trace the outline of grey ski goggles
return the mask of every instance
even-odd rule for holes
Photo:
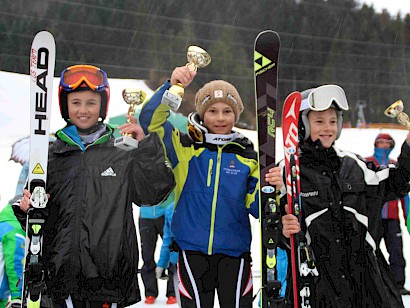
[[[322,111],[326,110],[331,107],[332,103],[335,103],[338,108],[345,111],[349,109],[347,99],[344,90],[340,86],[334,85],[324,85],[316,88],[311,91],[306,99],[303,100],[301,106],[300,111],[308,109],[316,111]]]

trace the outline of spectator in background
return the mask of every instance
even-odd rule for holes
[[[407,219],[407,229],[410,235],[410,216],[408,216]]]
[[[402,235],[400,226],[399,209],[399,202],[401,205],[405,222],[408,215],[409,207],[409,197],[408,195],[404,198],[391,201],[385,203],[382,210],[382,224],[383,226],[382,233],[389,256],[390,267],[401,294],[404,295],[410,295],[410,291],[404,288],[405,280],[405,260],[403,254],[403,248]],[[395,145],[393,138],[388,133],[381,133],[376,136],[374,147],[374,155],[365,159],[367,160],[371,160],[378,166],[382,165],[387,166],[390,164],[396,164],[396,161],[388,158]]]
[[[16,190],[15,195],[19,195],[23,194],[23,191],[25,187],[28,175],[29,162],[28,161],[23,164],[22,169],[19,176],[18,182],[16,186]]]
[[[0,308],[9,307],[21,307],[22,282],[18,284],[18,280],[22,278],[23,268],[23,261],[25,254],[25,233],[23,230],[14,214],[11,204],[10,203],[5,206],[0,213],[0,277],[1,281],[0,290]]]
[[[141,275],[145,290],[145,304],[154,304],[159,292],[158,291],[158,284],[155,270],[156,268],[155,255],[154,257],[157,241],[159,236],[164,239],[163,235],[165,216],[165,212],[168,206],[173,204],[174,194],[172,193],[167,200],[160,204],[155,206],[150,207],[140,206],[139,228],[141,243],[141,249],[143,262],[143,266],[141,270]],[[177,302],[173,282],[173,271],[170,267],[168,272],[169,278],[166,291],[167,304],[174,304]]]
[[[173,238],[171,230],[171,225],[174,208],[174,201],[168,205],[165,211],[165,219],[162,239],[163,239],[161,248],[160,255],[155,271],[157,279],[161,279],[168,278],[168,283],[173,283],[174,288],[176,291],[175,293],[177,302],[180,303],[180,301],[178,289],[177,272],[178,252],[170,247],[173,243]],[[168,277],[165,274],[165,269],[168,269]],[[170,275],[171,272],[174,275]]]

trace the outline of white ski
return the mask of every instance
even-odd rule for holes
[[[25,268],[23,276],[23,290],[22,299],[23,307],[40,307],[42,293],[45,287],[45,283],[44,279],[45,273],[44,266],[41,259],[42,251],[44,216],[44,210],[47,204],[46,187],[50,122],[51,106],[55,60],[55,41],[53,35],[46,31],[40,31],[34,38],[30,52],[30,110],[31,114],[30,125],[30,140],[29,163],[28,188],[31,193],[31,203],[32,207],[27,211],[26,238],[26,257]]]

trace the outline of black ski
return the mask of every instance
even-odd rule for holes
[[[275,31],[267,30],[258,34],[255,41],[254,50],[254,69],[255,91],[257,103],[256,109],[258,138],[259,182],[260,199],[259,200],[259,219],[261,227],[261,307],[281,307],[284,303],[284,299],[280,297],[281,283],[277,280],[276,265],[276,251],[280,233],[279,226],[280,217],[279,204],[279,199],[275,188],[265,181],[265,176],[270,168],[275,166],[276,117],[277,105],[278,61],[280,45],[280,40],[279,36]]]

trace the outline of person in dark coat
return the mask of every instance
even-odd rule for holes
[[[56,307],[122,307],[129,306],[141,300],[138,282],[138,250],[136,230],[133,218],[132,203],[139,205],[155,205],[165,200],[174,187],[174,179],[172,171],[168,166],[160,139],[155,133],[145,136],[141,127],[135,123],[135,118],[129,116],[131,122],[120,126],[120,133],[132,134],[138,141],[138,147],[128,151],[114,146],[113,127],[103,122],[107,114],[109,102],[109,86],[106,74],[99,68],[88,65],[78,65],[67,68],[62,74],[59,89],[60,110],[68,125],[56,133],[57,140],[49,147],[48,170],[46,192],[50,195],[46,210],[48,216],[44,226],[43,250],[42,255],[47,274],[46,279],[47,292]],[[23,197],[14,203],[14,212],[25,227],[26,212],[30,206],[30,192],[25,188]]]
[[[302,101],[299,118],[299,157],[302,218],[300,223],[294,214],[287,214],[282,217],[283,235],[287,238],[302,231],[316,258],[316,268],[319,276],[309,275],[311,307],[402,307],[403,303],[397,287],[391,280],[383,263],[381,254],[374,240],[372,227],[375,215],[379,215],[384,202],[405,196],[409,192],[410,168],[410,132],[402,146],[398,166],[378,167],[355,154],[341,150],[335,146],[335,141],[341,134],[344,111],[348,110],[348,102],[343,89],[336,85],[325,85],[302,92]]]

